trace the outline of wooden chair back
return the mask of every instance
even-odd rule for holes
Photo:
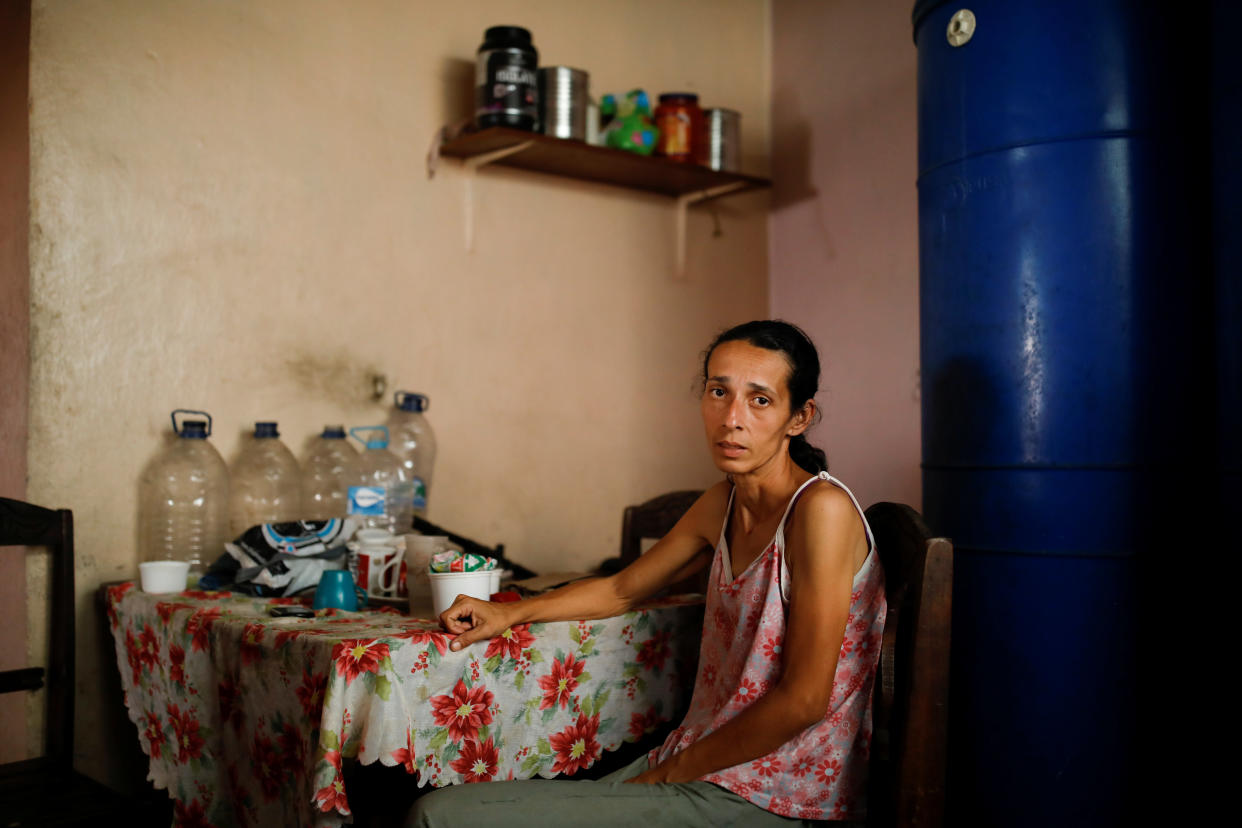
[[[934,537],[916,510],[902,504],[882,502],[865,510],[885,572],[888,612],[875,687],[868,815],[868,825],[941,827],[944,815],[952,591],[952,543],[946,538]]]
[[[21,547],[45,547],[50,555],[49,575],[51,616],[48,667],[28,667],[0,672],[0,693],[46,690],[46,743],[44,755],[41,762],[71,772],[74,734],[74,662],[75,642],[74,615],[75,597],[73,555],[73,514],[67,509],[53,510],[6,498],[0,498],[0,546],[6,554],[27,554]]]
[[[624,567],[638,558],[642,552],[641,544],[643,539],[660,539],[668,532],[703,493],[701,490],[681,490],[658,496],[640,504],[626,507],[623,512],[620,552],[620,566]],[[668,593],[705,592],[708,571],[704,570],[669,587]]]

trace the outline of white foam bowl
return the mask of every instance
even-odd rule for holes
[[[139,564],[141,587],[144,592],[151,594],[164,594],[184,591],[187,587],[187,580],[189,568],[189,562],[183,561],[161,560],[155,561],[143,562]]]
[[[450,607],[458,595],[465,595],[486,601],[490,599],[494,570],[480,570],[471,572],[428,573],[431,589],[433,610],[437,616]]]

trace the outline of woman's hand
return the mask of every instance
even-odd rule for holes
[[[505,604],[483,601],[464,595],[459,595],[451,606],[439,616],[440,623],[449,632],[458,636],[450,644],[450,649],[457,651],[479,640],[491,638],[501,634],[512,625]]]

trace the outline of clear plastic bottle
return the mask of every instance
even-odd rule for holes
[[[229,474],[223,459],[207,439],[211,433],[212,417],[204,412],[179,409],[172,412],[173,429],[178,438],[156,456],[147,466],[140,480],[139,517],[140,549],[143,560],[184,560],[189,562],[192,583],[223,553],[228,533]],[[177,414],[201,415],[204,419],[183,419],[179,428]]]
[[[425,395],[398,390],[394,396],[394,407],[389,417],[390,450],[401,462],[407,477],[413,485],[412,498],[412,513],[425,517],[436,456],[436,443],[433,430],[423,413],[429,408],[429,398]]]
[[[280,440],[276,421],[256,422],[253,437],[245,443],[230,471],[230,493],[229,524],[231,537],[237,537],[252,526],[263,523],[295,521],[301,518],[301,476],[297,461],[290,451]]]
[[[348,480],[349,484],[348,514],[357,520],[360,528],[382,528],[397,534],[408,533],[412,527],[410,487],[399,460],[388,449],[388,430],[385,425],[350,428],[350,434],[366,447],[349,466]],[[358,436],[363,432],[370,433],[368,437]]]
[[[348,497],[349,483],[347,475],[350,463],[356,459],[358,453],[347,440],[344,427],[340,425],[327,425],[302,461],[303,477],[302,481],[303,499],[302,517],[306,519],[326,519],[342,517],[348,514]]]

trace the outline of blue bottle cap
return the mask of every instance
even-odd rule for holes
[[[322,439],[345,439],[346,435],[345,430],[343,425],[325,425],[321,434]]]
[[[208,435],[207,422],[200,420],[184,420],[181,424],[181,428],[179,432],[179,437],[189,439],[206,439]]]
[[[429,399],[426,395],[404,391],[397,391],[394,396],[394,403],[396,408],[403,411],[420,413],[429,409]]]
[[[278,438],[279,434],[277,428],[277,423],[274,421],[261,421],[255,423],[254,438]]]

